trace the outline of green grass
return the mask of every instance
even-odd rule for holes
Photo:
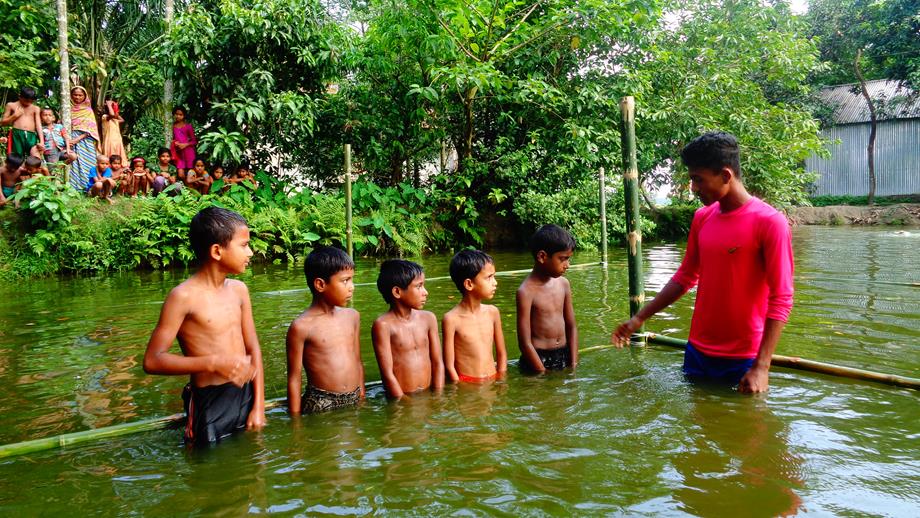
[[[868,196],[819,196],[808,199],[814,207],[821,207],[838,205],[857,206],[868,206]],[[875,199],[875,205],[884,206],[905,203],[920,203],[920,194],[908,195],[877,197]]]

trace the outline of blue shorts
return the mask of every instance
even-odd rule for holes
[[[692,380],[702,380],[719,382],[733,385],[737,385],[745,374],[752,366],[755,358],[745,359],[719,358],[705,355],[699,351],[688,341],[685,351],[683,370],[684,374]]]

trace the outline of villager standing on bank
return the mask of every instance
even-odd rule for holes
[[[196,151],[197,140],[192,125],[186,121],[186,110],[182,107],[176,107],[173,111],[174,122],[173,127],[173,141],[170,149],[173,161],[175,166],[178,170],[179,179],[185,182],[185,174],[187,170],[194,168],[194,164],[197,156]]]
[[[97,121],[86,91],[82,86],[76,86],[71,89],[72,113],[71,142],[77,158],[71,167],[69,184],[75,189],[81,192],[86,188],[90,178],[90,170],[97,165],[97,147],[100,141]]]
[[[120,125],[124,120],[119,113],[119,105],[114,100],[109,99],[105,101],[105,109],[102,117],[103,123],[103,154],[110,157],[118,155],[124,164],[127,160],[121,132]]]

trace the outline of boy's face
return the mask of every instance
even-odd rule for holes
[[[399,300],[409,307],[418,310],[422,309],[427,301],[428,296],[428,292],[425,286],[425,275],[422,273],[415,277],[405,289],[399,289]]]
[[[250,233],[247,226],[240,226],[235,229],[232,239],[225,245],[219,245],[220,254],[219,259],[220,264],[226,267],[231,273],[238,274],[243,273],[248,265],[253,253],[250,247]]]
[[[354,269],[346,269],[333,274],[328,281],[323,283],[323,288],[319,292],[324,299],[329,303],[335,306],[345,306],[352,297],[354,290],[354,282],[353,284],[354,273]]]
[[[42,123],[45,125],[49,125],[53,123],[55,119],[53,112],[50,110],[42,110],[40,115]]]
[[[570,261],[573,255],[573,250],[560,251],[550,255],[541,250],[538,254],[538,258],[547,274],[553,277],[559,277],[565,274],[570,265]]]
[[[720,170],[715,170],[707,168],[689,168],[690,187],[692,192],[697,195],[701,202],[707,206],[719,201],[729,192],[730,188],[729,184],[733,175],[729,168],[723,168]]]
[[[97,169],[101,172],[108,168],[110,164],[108,158],[100,158],[98,159],[97,160]]]
[[[114,169],[119,170],[122,168],[122,164],[121,161],[112,161],[111,164],[111,168]]]
[[[39,171],[40,166],[35,166],[23,165],[23,169],[26,175],[34,175],[38,173]]]
[[[477,298],[483,300],[489,300],[493,298],[497,289],[497,281],[495,275],[496,271],[493,263],[486,263],[474,279],[468,279],[465,283],[468,291]]]
[[[19,103],[24,107],[28,107],[32,105],[34,101],[33,100],[20,97],[19,99]]]

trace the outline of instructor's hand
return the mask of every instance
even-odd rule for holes
[[[250,413],[247,419],[247,430],[261,430],[266,424],[266,420],[264,410],[260,409],[253,409]]]
[[[629,320],[620,324],[611,336],[611,341],[617,348],[621,348],[629,343],[631,335],[641,328],[644,322],[644,321],[635,316]]]
[[[742,393],[758,393],[767,391],[769,383],[769,370],[765,368],[751,367],[739,382],[738,390]]]

